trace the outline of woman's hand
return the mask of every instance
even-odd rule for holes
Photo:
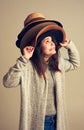
[[[64,43],[60,43],[59,42],[60,46],[64,47],[68,47],[67,46],[70,42],[70,40],[66,39]]]
[[[34,47],[32,46],[26,46],[23,50],[23,57],[28,60],[29,59],[32,57],[34,51]]]

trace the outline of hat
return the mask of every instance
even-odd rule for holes
[[[63,37],[61,40],[61,42],[64,42],[65,40],[66,35],[64,29],[63,30],[63,25],[58,21],[52,20],[48,20],[40,13],[33,13],[29,15],[28,15],[24,22],[24,27],[20,33],[19,32],[18,38],[16,42],[16,46],[21,49],[23,49],[25,46],[30,45],[31,45],[32,40],[36,39],[35,40],[35,42],[34,46],[36,46],[37,40],[39,37],[41,35],[46,32],[50,30],[55,30],[53,31],[60,30],[61,33],[62,31]]]
[[[37,35],[35,40],[35,44],[36,42],[37,44],[41,42],[45,37],[49,36],[53,37],[51,38],[55,40],[54,41],[56,44],[57,46],[57,44],[60,45],[59,43],[62,42],[64,42],[66,38],[65,36],[66,36],[64,31],[61,29],[60,30],[56,27],[58,26],[50,25],[48,26],[47,26],[40,31]]]

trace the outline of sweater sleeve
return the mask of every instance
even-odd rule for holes
[[[20,85],[21,81],[21,78],[23,70],[25,69],[29,61],[28,61],[22,57],[21,57],[19,58],[18,58],[15,65],[9,69],[9,71],[4,75],[3,80],[3,84],[4,86],[9,88],[10,87],[15,87],[19,85]]]
[[[66,72],[72,70],[73,70],[79,67],[80,65],[80,58],[79,53],[75,45],[71,40],[69,44],[66,48],[68,53],[68,58],[67,58],[62,59],[61,57],[61,61],[63,61],[61,63],[63,64],[60,64],[61,68],[63,68]]]

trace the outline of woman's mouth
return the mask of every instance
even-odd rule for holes
[[[51,48],[50,47],[49,51],[55,51],[55,47]]]

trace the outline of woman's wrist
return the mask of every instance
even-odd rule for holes
[[[21,56],[26,60],[29,60],[29,58],[24,55]]]
[[[21,56],[24,61],[25,62],[26,62],[30,59],[27,58],[23,55]]]

